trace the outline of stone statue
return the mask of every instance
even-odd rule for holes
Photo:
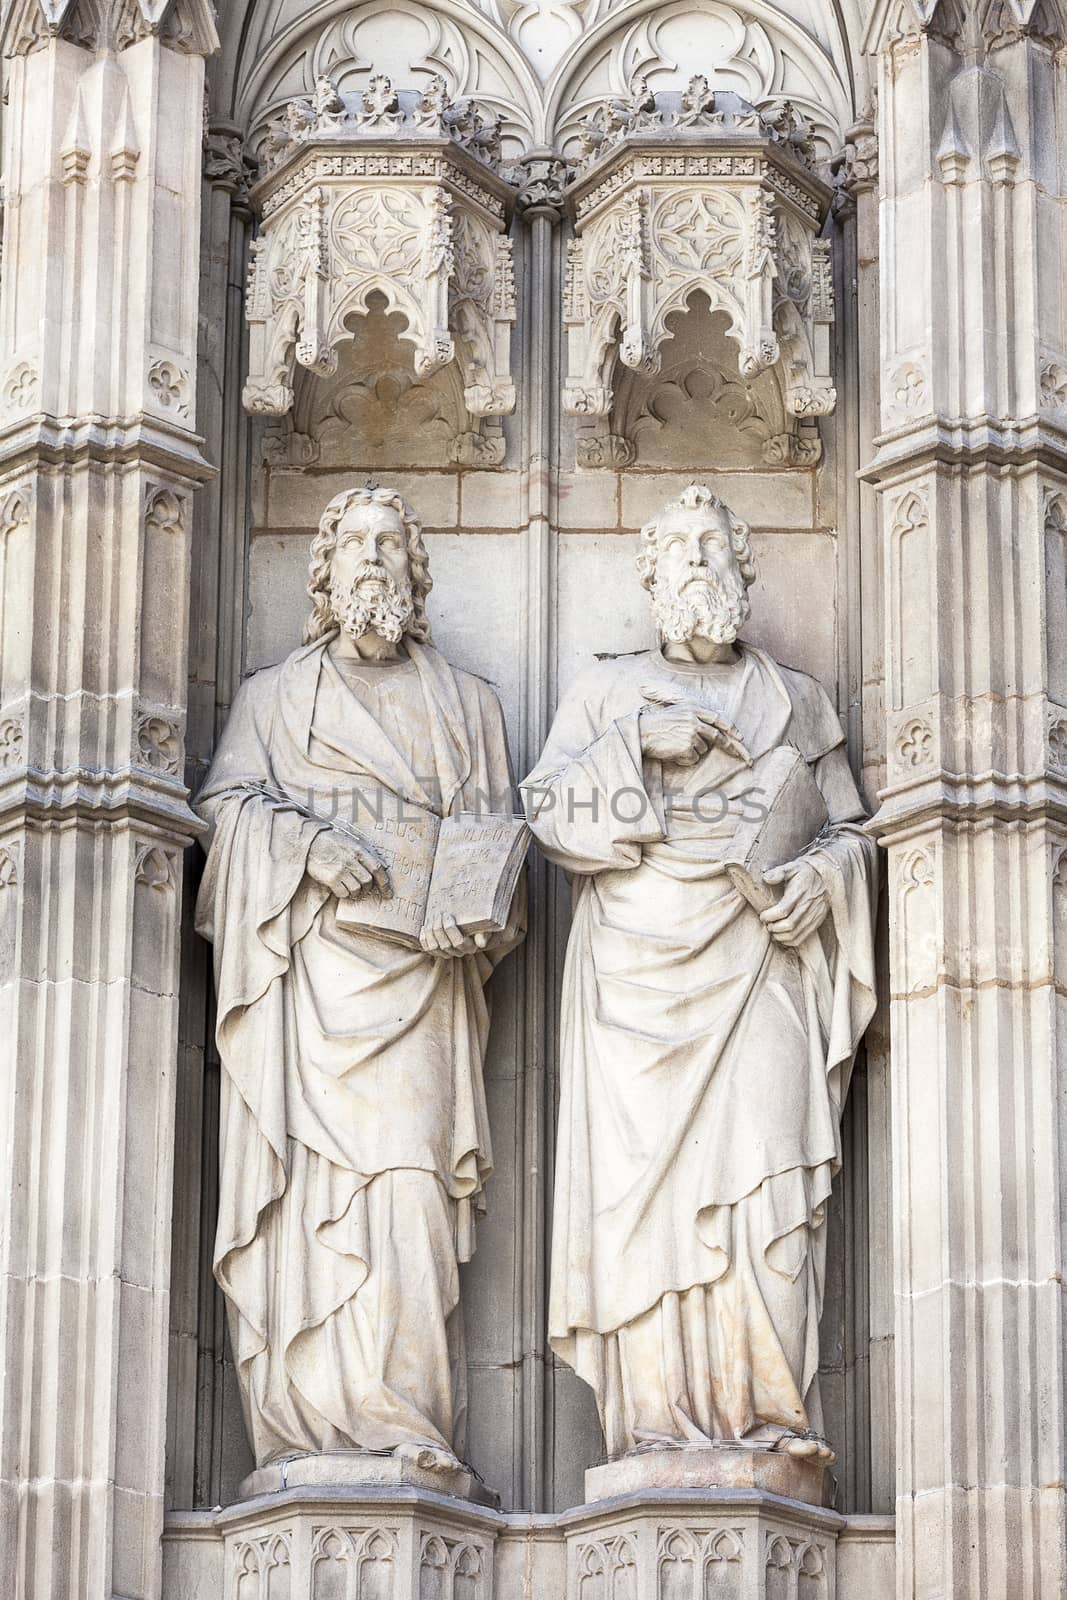
[[[839,1122],[854,1053],[874,1008],[873,923],[875,857],[835,709],[815,680],[738,641],[755,572],[747,529],[708,488],[692,485],[643,531],[639,570],[651,597],[662,646],[634,656],[604,660],[581,674],[564,696],[540,762],[523,786],[531,826],[547,855],[571,875],[574,903],[562,998],[562,1081],[553,1230],[550,1336],[553,1348],[596,1392],[610,1458],[660,1448],[730,1441],[829,1463],[817,1391],[818,1327],[823,1295],[826,1205],[841,1156]],[[791,854],[754,880],[735,859],[739,837],[761,838],[796,834]],[[763,894],[761,912],[737,884]]]
[[[389,1452],[430,1471],[454,1471],[463,1448],[466,1374],[458,1296],[458,1263],[470,1257],[491,1156],[482,1071],[489,1016],[483,989],[493,967],[522,936],[521,889],[503,931],[473,934],[441,915],[405,945],[345,921],[362,897],[387,908],[387,870],[360,821],[385,799],[391,806],[376,837],[404,835],[410,817],[445,816],[454,808],[511,813],[512,790],[505,730],[498,698],[485,682],[452,666],[432,647],[424,603],[431,584],[419,520],[396,492],[370,486],[341,493],[327,505],[312,547],[310,617],[302,649],[249,679],[239,693],[196,807],[211,828],[208,861],[197,909],[197,929],[214,943],[222,1081],[219,1223],[213,1264],[228,1303],[232,1347],[257,1466],[303,1452]]]

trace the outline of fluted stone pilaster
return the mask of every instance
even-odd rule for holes
[[[197,830],[183,782],[188,570],[193,489],[210,474],[194,430],[203,54],[215,47],[213,15],[204,0],[176,0],[167,8],[82,1],[46,8],[28,0],[8,10],[3,38],[9,93],[5,122],[5,261],[0,303],[0,1016],[6,1054],[0,1088],[4,1180],[0,1193],[0,1562],[13,1597],[151,1600],[160,1586],[181,851]]]
[[[884,539],[888,774],[875,827],[889,854],[890,880],[897,1385],[897,1592],[902,1600],[1059,1595],[1066,1558],[1063,1190],[1067,877],[1067,586],[1065,582],[1067,415],[1054,374],[1067,366],[1067,312],[1058,288],[1066,207],[1061,163],[1067,90],[1059,5],[878,7],[869,43],[881,51],[882,417],[868,476],[879,488]]]

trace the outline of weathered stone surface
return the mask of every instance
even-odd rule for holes
[[[327,1453],[289,1455],[276,1460],[250,1474],[240,1485],[241,1498],[252,1499],[289,1490],[326,1488],[351,1490],[408,1488],[440,1495],[449,1495],[472,1504],[495,1508],[500,1498],[471,1472],[458,1466],[423,1467],[417,1460],[389,1454],[373,1454],[357,1451],[332,1451]]]
[[[873,932],[874,855],[833,707],[817,684],[742,642],[755,572],[749,527],[704,485],[691,484],[643,529],[637,571],[650,599],[660,647],[594,663],[564,695],[541,759],[522,787],[531,828],[545,853],[572,877],[575,913],[562,987],[563,1040],[549,1328],[553,1348],[595,1391],[611,1465],[592,1476],[597,1499],[616,1481],[645,1485],[714,1469],[715,1452],[689,1453],[713,1440],[741,1440],[829,1465],[818,1383],[818,1330],[825,1277],[826,1203],[842,1157],[839,1126],[855,1051],[875,1008]],[[745,822],[745,797],[759,801],[759,831]],[[727,1451],[722,1471],[746,1473]]]
[[[395,489],[358,487],[338,493],[325,507],[311,551],[304,646],[250,683],[234,707],[196,805],[211,831],[196,928],[216,946],[217,1042],[222,1061],[219,1221],[213,1260],[229,1308],[231,1338],[257,1470],[241,1487],[245,1495],[264,1492],[294,1482],[321,1482],[335,1451],[370,1452],[343,1457],[359,1481],[376,1481],[378,1454],[391,1452],[423,1473],[439,1471],[453,1494],[474,1483],[456,1457],[465,1449],[466,1381],[457,1265],[473,1255],[476,1218],[492,1163],[483,1077],[482,989],[494,966],[522,940],[525,909],[515,873],[465,913],[453,862],[441,883],[447,849],[477,853],[452,810],[497,819],[497,830],[524,851],[525,827],[514,823],[509,755],[498,700],[484,682],[454,670],[433,647],[424,602],[433,582],[418,517]]]
[[[16,1600],[250,1600],[369,1599],[482,1600],[487,1575],[458,1568],[466,1537],[452,1500],[431,1563],[361,1569],[351,1530],[402,1524],[306,1511],[296,1567],[270,1563],[270,1518],[240,1587],[211,1512],[176,1511],[160,1553],[161,1508],[231,1505],[251,1467],[223,1307],[212,1276],[219,1076],[207,947],[193,935],[190,789],[201,784],[241,681],[299,645],[307,547],[325,499],[350,483],[393,481],[423,514],[438,581],[429,609],[448,658],[498,689],[518,770],[537,760],[556,706],[595,652],[626,654],[655,642],[631,561],[641,526],[696,476],[752,524],[758,571],[750,641],[821,682],[842,717],[852,766],[888,856],[875,1013],[842,1122],[844,1170],[829,1203],[820,1373],[838,1509],[836,1594],[945,1600],[1057,1596],[1067,1558],[1064,1480],[1061,952],[1067,721],[1067,333],[1062,292],[1064,0],[760,0],[581,0],[520,6],[509,0],[232,0],[214,21],[209,0],[14,0],[4,9],[4,267],[0,301],[0,1038],[0,1467],[0,1557]],[[696,1600],[833,1594],[831,1547],[775,1504],[739,1564],[706,1542],[741,1527],[713,1500],[673,1512],[590,1509],[579,1570],[567,1515],[605,1451],[589,1391],[547,1349],[548,1230],[560,1054],[558,997],[571,891],[555,868],[532,861],[528,943],[495,980],[484,1076],[495,1172],[477,1254],[460,1276],[468,1313],[469,1457],[514,1512],[492,1519],[498,1600],[632,1600]],[[569,329],[591,408],[566,415]],[[264,414],[246,415],[250,309]],[[328,1561],[312,1569],[312,1526],[339,1530]]]
[[[783,1453],[720,1442],[714,1445],[690,1445],[668,1450],[653,1450],[632,1454],[586,1471],[585,1497],[588,1504],[655,1491],[692,1490],[756,1490],[821,1508],[828,1503],[829,1486],[826,1469],[821,1461],[793,1457]]]

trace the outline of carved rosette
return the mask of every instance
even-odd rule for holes
[[[780,111],[770,118],[731,95],[714,95],[696,78],[678,110],[662,109],[650,94],[625,118],[618,109],[607,133],[594,113],[587,164],[567,192],[576,230],[567,261],[564,316],[569,338],[569,369],[564,389],[564,409],[579,417],[607,417],[612,406],[615,359],[636,370],[657,371],[671,313],[684,310],[692,293],[702,290],[715,312],[725,312],[743,378],[778,367],[787,412],[799,419],[832,413],[836,403],[830,367],[833,290],[829,242],[818,238],[831,193],[812,170],[801,124]]]
[[[471,417],[494,417],[513,411],[516,391],[510,372],[510,342],[516,307],[510,242],[505,230],[515,191],[498,170],[499,129],[470,106],[456,107],[442,94],[398,94],[385,77],[376,77],[362,96],[343,98],[323,79],[313,101],[294,101],[270,127],[258,153],[267,173],[251,191],[262,225],[253,246],[246,305],[251,355],[243,403],[250,412],[281,416],[291,409],[296,365],[328,376],[336,370],[338,345],[351,335],[349,320],[368,310],[368,297],[376,293],[407,320],[401,337],[413,344],[415,373],[425,378],[454,359],[463,365],[465,405]]]

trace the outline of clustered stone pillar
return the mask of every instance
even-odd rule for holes
[[[149,1600],[160,1592],[181,852],[197,831],[183,783],[191,492],[209,474],[194,429],[204,58],[218,43],[208,0],[50,5],[24,0],[8,9],[5,27],[5,265],[0,303],[0,1034],[5,1060],[0,1117],[0,1570],[13,1597]]]
[[[1060,1595],[1065,1567],[1064,1188],[1067,932],[1067,320],[1062,284],[1066,62],[1063,10],[1056,0],[879,7],[871,43],[881,54],[883,428],[867,475],[878,484],[884,528],[888,779],[875,825],[890,860],[894,1201],[896,1238],[897,1592],[901,1600]]]

